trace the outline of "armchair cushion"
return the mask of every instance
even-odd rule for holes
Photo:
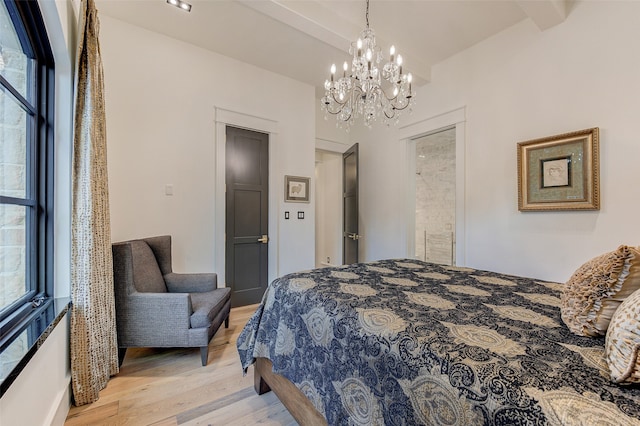
[[[139,240],[131,241],[131,246],[133,261],[133,266],[136,270],[135,275],[134,285],[137,291],[141,292],[160,293],[166,293],[167,289],[155,256],[153,252],[147,243]]]
[[[224,305],[230,300],[230,288],[222,288],[211,291],[202,293],[190,293],[193,312],[190,318],[190,322],[191,328],[209,327],[218,313],[222,310]]]

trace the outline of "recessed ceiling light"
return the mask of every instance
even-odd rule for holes
[[[181,0],[167,0],[167,3],[175,6],[179,8],[188,12],[190,12],[192,7],[192,5]]]

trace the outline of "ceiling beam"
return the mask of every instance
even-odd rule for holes
[[[318,1],[290,2],[284,3],[277,0],[256,1],[248,0],[236,0],[242,4],[319,40],[343,52],[348,52],[349,46],[356,39],[351,39],[356,36],[364,29],[362,25],[357,24],[337,15]],[[403,54],[405,63],[413,75],[415,85],[419,86],[430,81],[431,65],[411,54]],[[384,44],[381,38],[377,36],[378,44]]]
[[[311,36],[329,45],[341,50],[348,48],[350,40],[342,34],[352,32],[356,33],[360,31],[357,26],[343,19],[337,18],[340,22],[337,22],[344,30],[339,32],[321,23],[321,21],[326,21],[331,17],[326,17],[322,6],[315,2],[300,2],[294,9],[285,5],[277,0],[258,1],[246,0],[236,0],[240,3],[261,13]]]
[[[568,3],[571,0],[515,0],[520,7],[537,26],[543,31],[561,23],[566,19],[569,10]]]

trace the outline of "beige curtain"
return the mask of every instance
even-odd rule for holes
[[[77,52],[73,168],[72,245],[72,284],[71,339],[70,343],[73,397],[76,405],[82,405],[96,401],[111,376],[118,372],[117,340],[116,334],[108,188],[105,115],[103,73],[98,36],[99,26],[94,0],[83,0],[80,18],[79,43]]]

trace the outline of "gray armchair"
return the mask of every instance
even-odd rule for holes
[[[171,236],[161,236],[115,243],[111,246],[113,251],[114,287],[116,302],[116,319],[120,364],[123,360],[128,347],[200,347],[202,364],[206,366],[208,358],[208,345],[211,339],[222,323],[228,328],[230,308],[230,288],[217,288],[217,277],[216,273],[196,274],[178,274],[172,272],[171,257]]]

